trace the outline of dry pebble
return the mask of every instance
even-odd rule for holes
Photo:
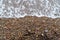
[[[54,19],[46,17],[40,17],[32,16],[34,17],[30,16],[27,16],[23,18],[11,18],[5,19],[7,18],[1,18],[0,21],[0,39],[3,40],[60,40],[60,19],[58,18]]]

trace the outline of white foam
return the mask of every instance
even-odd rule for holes
[[[0,18],[3,18],[4,17],[4,18],[20,18],[20,17],[25,17],[25,16],[37,16],[37,17],[41,17],[41,16],[47,16],[47,17],[51,17],[51,18],[60,18],[60,4],[58,3],[58,0],[53,0],[54,4],[52,5],[52,3],[49,0],[37,0],[37,1],[36,0],[19,0],[16,2],[16,4],[12,3],[11,0],[8,1],[9,3],[6,4],[3,4],[3,2],[4,0],[0,0]],[[5,11],[8,16],[4,15],[5,14]],[[9,6],[10,2],[12,5]],[[15,4],[17,7],[14,7]],[[7,6],[7,9],[4,7]],[[29,5],[29,4],[33,4],[33,5]],[[21,4],[19,4],[20,2],[21,1]],[[24,13],[21,15],[21,13]],[[3,11],[4,8],[5,10]],[[19,5],[18,7],[17,5]],[[56,13],[57,15],[55,15]],[[45,4],[44,1],[45,1]],[[41,1],[39,2],[39,1]],[[30,3],[28,4],[28,3]],[[29,1],[30,1],[30,2]],[[35,2],[35,3],[34,2]],[[40,3],[41,2],[41,3]]]
[[[0,0],[0,16],[2,14],[3,10],[2,5],[2,1],[4,0]]]

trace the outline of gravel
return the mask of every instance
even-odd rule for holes
[[[59,22],[60,24],[60,19],[58,18],[54,19],[46,17],[40,17],[32,16],[34,17],[30,16],[27,16],[23,18],[7,18],[9,19],[5,18],[0,18],[0,40],[60,40],[60,25]]]

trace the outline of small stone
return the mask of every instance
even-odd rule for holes
[[[45,20],[42,21],[45,22]]]
[[[31,30],[27,30],[30,32],[31,32]]]
[[[45,30],[45,32],[48,32],[48,30]]]
[[[0,26],[2,26],[1,24]]]
[[[40,34],[43,36],[44,36],[44,34]]]

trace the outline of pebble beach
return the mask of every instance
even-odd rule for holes
[[[33,16],[35,17],[31,16],[27,16],[23,18],[18,18],[20,19],[16,18],[7,18],[9,19],[5,18],[0,18],[0,40],[60,40],[60,19],[58,18],[54,19],[46,17],[39,17]]]

